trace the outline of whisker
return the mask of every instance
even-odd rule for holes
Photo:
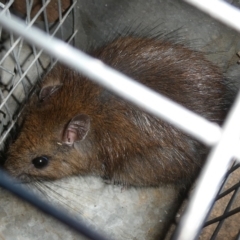
[[[44,182],[42,181],[38,182],[43,186],[40,186],[46,188],[50,193],[51,191],[51,195],[48,195],[51,199],[56,200],[56,198],[58,202],[63,205],[67,207],[67,209],[72,210],[75,212],[76,212],[84,216],[85,217],[83,212],[81,211],[83,210],[77,210],[65,202],[66,200],[66,198],[61,194],[52,188]],[[74,202],[76,201],[72,201],[70,202]],[[78,205],[80,204],[76,204],[76,206]]]

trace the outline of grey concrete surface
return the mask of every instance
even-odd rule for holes
[[[85,177],[83,178],[78,177],[55,182],[28,186],[46,200],[58,206],[62,207],[78,218],[83,219],[86,223],[94,229],[105,232],[111,239],[137,239],[141,240],[148,239],[157,239],[163,230],[168,224],[173,215],[176,210],[177,192],[172,186],[166,186],[161,188],[135,189],[134,188],[124,189],[120,186],[107,185],[100,179],[92,177]],[[0,235],[4,239],[10,240],[17,239],[21,240],[26,239],[82,239],[76,234],[56,222],[51,218],[35,210],[26,203],[24,203],[2,190],[0,190],[1,197],[0,202]]]

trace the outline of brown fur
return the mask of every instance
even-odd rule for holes
[[[9,157],[6,163],[6,169],[13,175],[24,179],[28,177],[55,179],[67,176],[81,174],[94,174],[118,183],[137,186],[157,186],[164,183],[186,183],[195,176],[203,162],[207,151],[203,145],[187,136],[177,129],[157,118],[148,114],[137,107],[118,97],[79,74],[59,64],[45,79],[43,85],[56,85],[58,81],[62,86],[44,102],[40,102],[35,98],[28,109],[23,127],[18,139],[10,148]],[[206,60],[202,54],[188,49],[181,45],[171,43],[163,40],[128,37],[122,37],[91,53],[95,57],[155,90],[165,95],[211,121],[221,124],[226,114],[226,105],[224,97],[226,93],[226,88],[223,77],[218,68]],[[62,136],[69,121],[77,114],[84,114],[90,117],[90,130],[85,139],[71,147],[61,143]],[[50,156],[50,164],[45,169],[36,169],[31,162],[33,158],[43,155]]]

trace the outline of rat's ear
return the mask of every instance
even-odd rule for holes
[[[39,95],[39,99],[40,101],[44,101],[55,92],[63,85],[61,84],[53,86],[46,86],[41,89]]]
[[[64,131],[63,136],[62,142],[70,146],[71,146],[76,142],[83,140],[87,135],[88,132],[90,128],[90,120],[89,116],[83,114],[79,114],[72,118],[66,127]]]

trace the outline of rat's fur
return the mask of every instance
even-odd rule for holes
[[[194,177],[199,170],[208,150],[201,144],[167,123],[143,111],[138,107],[118,97],[72,70],[62,65],[57,65],[43,82],[43,89],[47,86],[60,86],[55,92],[50,93],[44,101],[40,101],[34,98],[28,108],[22,130],[18,138],[10,148],[5,167],[13,176],[23,179],[39,178],[56,179],[71,175],[84,174],[98,175],[111,181],[127,185],[142,186],[157,186],[168,183],[186,183]],[[228,104],[226,99],[227,89],[224,77],[218,68],[204,58],[203,54],[186,48],[182,45],[156,39],[127,37],[121,37],[90,54],[116,69],[170,98],[211,121],[221,124],[225,117]],[[90,118],[90,127],[86,135],[81,141],[75,141],[71,147],[62,140],[71,118],[81,113]],[[32,163],[33,158],[43,155],[49,156],[49,165],[42,169],[36,169]]]

